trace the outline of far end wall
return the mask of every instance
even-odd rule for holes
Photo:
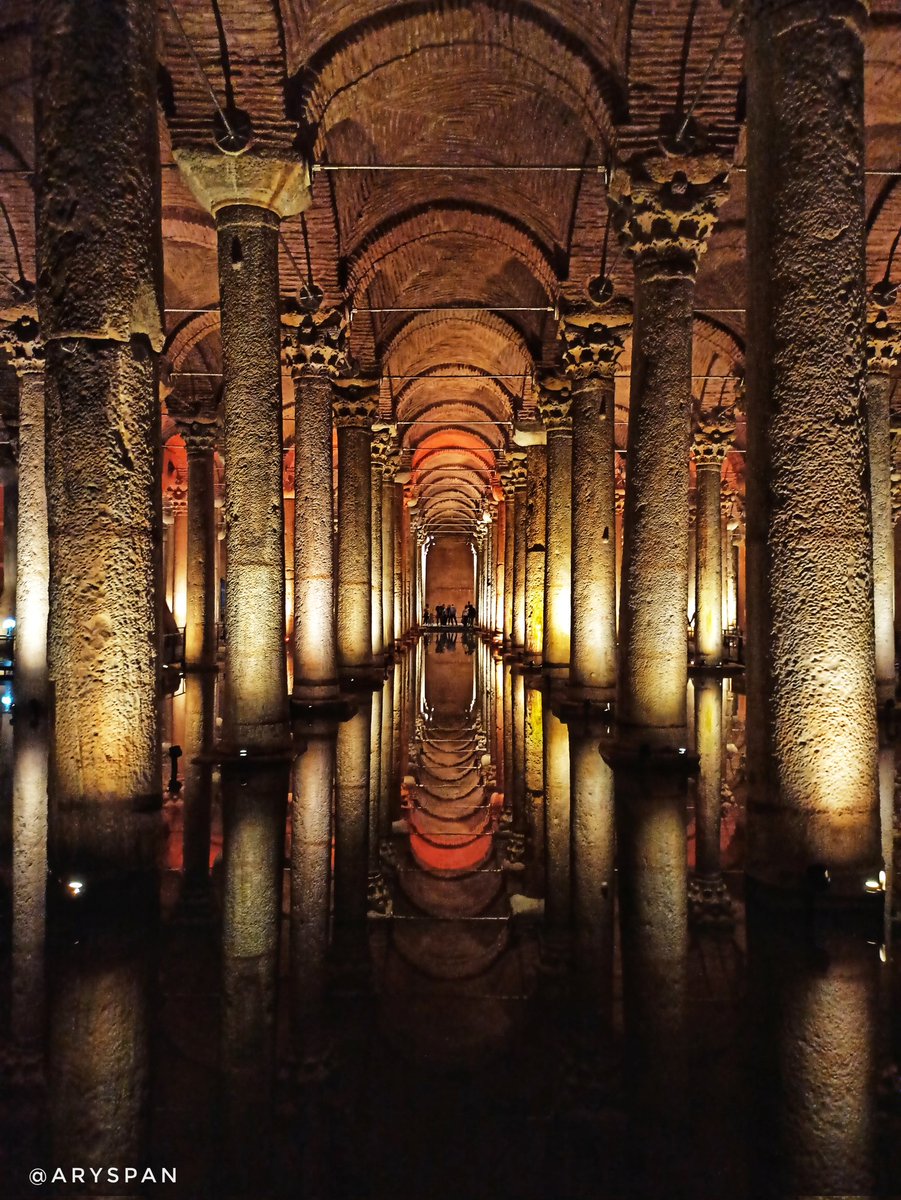
[[[467,602],[476,603],[474,559],[470,545],[464,538],[441,538],[430,548],[426,561],[426,603],[433,613],[437,604],[455,605],[459,619]]]

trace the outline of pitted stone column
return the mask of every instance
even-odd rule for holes
[[[865,405],[864,132],[863,98],[865,5],[848,0],[772,4],[755,0],[748,11],[748,261],[750,270],[747,367],[748,605],[748,757],[749,769],[748,870],[754,878],[776,886],[803,886],[809,869],[828,870],[831,895],[859,895],[880,861],[878,804],[871,527]]]
[[[17,623],[15,649],[14,690],[17,714],[13,727],[12,833],[13,837],[12,1002],[10,1029],[14,1050],[29,1056],[40,1054],[44,1031],[44,942],[47,869],[48,769],[49,739],[47,645],[49,594],[49,545],[45,478],[44,351],[40,342],[37,321],[30,315],[22,315],[0,335],[18,375],[18,456]]]
[[[541,382],[539,410],[547,435],[546,454],[547,471],[545,524],[546,530],[545,581],[544,590],[543,666],[547,669],[566,669],[570,659],[572,605],[571,576],[573,451],[570,388],[568,379],[547,375]]]
[[[383,559],[383,532],[382,528],[383,510],[384,472],[390,448],[390,433],[383,429],[373,434],[371,448],[371,502],[370,511],[371,533],[371,586],[372,654],[374,659],[383,659],[385,652],[384,629]]]
[[[217,548],[215,494],[216,413],[211,406],[201,407],[184,403],[173,392],[168,399],[169,413],[176,419],[186,447],[188,464],[186,525],[186,583],[185,668],[190,669],[215,669],[217,665],[217,647],[216,624]]]
[[[350,672],[372,666],[372,589],[371,462],[372,424],[377,412],[378,381],[374,379],[341,380],[333,405],[335,422],[338,428],[338,463],[337,632],[338,662],[342,670]]]
[[[542,657],[544,635],[544,589],[546,560],[547,458],[547,448],[545,444],[528,445],[526,452],[525,533],[525,654],[528,661],[537,665]]]
[[[228,752],[244,749],[264,752],[283,748],[287,740],[287,678],[285,648],[285,580],[282,448],[281,331],[279,307],[278,242],[280,220],[303,210],[309,203],[308,173],[304,164],[247,154],[229,155],[196,148],[176,147],[173,154],[192,188],[216,218],[224,382],[225,521],[228,568],[225,614],[226,654],[223,747]]]
[[[721,481],[723,465],[734,434],[734,415],[728,408],[698,413],[693,448],[697,477],[696,523],[695,643],[696,657],[701,665],[720,665],[723,657],[723,599]]]
[[[382,562],[381,581],[383,648],[385,653],[392,654],[395,640],[394,559],[396,540],[395,501],[396,493],[395,476],[400,464],[400,452],[393,441],[386,456],[383,471],[382,506],[381,514]]]
[[[48,636],[49,670],[54,692],[52,766],[54,801],[49,844],[56,868],[117,872],[152,865],[156,856],[162,772],[157,721],[158,658],[156,573],[160,533],[155,473],[160,428],[155,366],[162,343],[155,8],[140,0],[44,0],[37,6],[33,47],[37,184],[36,237],[39,317],[46,353],[47,488],[51,570]],[[97,55],[97,46],[114,46],[116,51]]]
[[[616,681],[616,592],[617,586],[615,488],[615,392],[614,371],[631,325],[631,310],[625,301],[614,301],[602,308],[577,308],[564,313],[559,330],[565,346],[564,367],[572,383],[572,452],[574,468],[572,482],[572,617],[570,683],[579,696],[611,697]]]
[[[513,645],[515,588],[514,583],[515,557],[515,490],[511,470],[505,470],[502,482],[504,493],[504,587],[502,632],[504,649],[508,649]]]
[[[283,312],[284,350],[294,381],[295,410],[294,651],[293,699],[309,704],[338,699],[338,679],[335,606],[333,494],[332,382],[347,367],[346,344],[347,314],[341,309],[305,311],[295,306]]]
[[[18,539],[18,485],[16,468],[14,460],[2,466],[3,506],[3,589],[0,598],[0,621],[16,620]]]
[[[513,589],[513,646],[520,651],[525,647],[526,625],[526,559],[527,543],[526,520],[526,500],[527,482],[526,457],[524,451],[507,456],[511,466],[511,477],[514,493],[514,566]]]
[[[725,189],[727,169],[720,159],[713,156],[648,158],[614,173],[610,188],[614,217],[635,264],[635,325],[633,342],[628,444],[628,467],[620,622],[618,720],[624,737],[633,732],[641,741],[666,745],[681,739],[686,720],[688,571],[689,409],[691,399],[692,335],[695,272]]]
[[[901,358],[901,329],[890,321],[888,314],[883,308],[873,307],[868,314],[867,331],[867,424],[870,471],[873,544],[874,621],[877,697],[881,700],[892,699],[895,693],[894,584],[894,543],[891,495],[891,434],[890,397],[893,381],[891,373]]]
[[[503,638],[505,617],[506,573],[507,535],[506,526],[506,501],[502,499],[494,503],[496,559],[495,590],[492,612],[491,627],[497,637]]]

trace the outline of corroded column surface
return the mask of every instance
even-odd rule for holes
[[[689,412],[691,393],[694,276],[724,190],[726,169],[715,156],[648,158],[614,174],[610,185],[615,217],[635,262],[635,310],[628,439],[628,466],[622,575],[617,716],[624,738],[633,734],[645,742],[668,744],[679,738],[686,721],[688,572]]]
[[[893,698],[895,691],[894,588],[894,547],[891,487],[891,433],[890,398],[893,382],[891,373],[901,357],[901,329],[890,321],[885,309],[875,308],[868,314],[867,333],[867,427],[870,470],[873,554],[874,621],[877,695],[880,700]]]
[[[506,473],[503,481],[504,493],[504,584],[502,629],[504,647],[509,648],[513,642],[514,618],[514,595],[515,543],[515,492],[510,475]]]
[[[386,458],[383,475],[381,522],[380,526],[382,543],[381,548],[381,559],[382,565],[381,582],[383,649],[387,654],[392,651],[395,638],[394,585],[394,552],[396,539],[395,526],[395,494],[396,490],[394,480],[399,461],[399,457],[396,447],[392,445]]]
[[[0,598],[0,621],[16,618],[17,593],[18,527],[18,485],[15,474],[15,468],[11,465],[7,469],[3,486],[3,589]]]
[[[833,896],[846,888],[856,895],[880,861],[877,788],[872,547],[865,404],[863,31],[867,9],[853,0],[824,0],[820,3],[751,4],[748,29],[748,226],[749,300],[747,374],[748,624],[748,870],[769,884],[801,885],[809,867],[829,869]]]
[[[399,480],[394,483],[394,507],[395,521],[393,547],[393,598],[395,639],[399,641],[407,632],[404,619],[403,562],[404,516],[405,511],[403,485]]]
[[[383,429],[373,434],[371,450],[371,502],[370,511],[371,533],[371,593],[372,657],[381,659],[385,652],[384,629],[383,556],[383,533],[382,529],[383,511],[384,471],[390,448],[390,434]]]
[[[565,347],[564,366],[572,382],[572,620],[569,682],[580,695],[610,696],[616,684],[616,586],[615,439],[614,370],[631,326],[631,310],[624,301],[614,301],[602,308],[574,308],[563,315],[560,330]]]
[[[340,394],[335,397],[333,408],[338,431],[338,452],[337,641],[339,666],[346,671],[372,666],[373,653],[372,541],[371,426],[377,411],[377,380],[341,380]]]
[[[50,675],[54,689],[51,850],[57,862],[113,870],[154,861],[161,788],[156,698],[158,667],[156,561],[159,533],[154,492],[159,413],[156,391],[156,353],[162,345],[155,10],[143,0],[44,0],[36,7],[33,52],[35,82],[37,302],[46,353],[47,485],[51,572],[48,641]],[[97,45],[115,46],[115,53],[97,55]]]
[[[546,529],[546,549],[544,592],[543,667],[564,669],[569,664],[572,614],[571,563],[573,459],[572,422],[570,412],[569,380],[550,375],[542,381],[539,411],[547,432],[546,460],[547,468],[545,525]]]
[[[346,314],[340,310],[322,310],[312,313],[296,310],[283,313],[286,353],[294,383],[295,406],[294,667],[293,695],[295,699],[311,702],[336,699],[338,692],[334,562],[332,401],[332,379],[346,367]]]
[[[507,456],[510,467],[510,478],[513,490],[514,506],[514,515],[513,524],[514,534],[512,624],[512,645],[519,651],[525,646],[526,612],[525,597],[526,563],[526,476],[525,454],[521,451]]]
[[[237,204],[217,210],[224,382],[225,521],[228,569],[225,611],[226,653],[223,741],[226,748],[265,750],[284,746],[287,734],[287,679],[284,640],[284,550],[282,484],[282,416],[278,266],[278,213],[266,208]]]
[[[525,497],[525,651],[528,661],[538,663],[543,651],[545,615],[544,602],[547,527],[546,522],[547,496],[547,445],[530,445],[526,452],[527,483]]]
[[[719,665],[723,656],[723,591],[721,485],[722,470],[734,428],[734,419],[731,410],[715,410],[698,413],[693,445],[697,477],[696,529],[695,640],[696,657],[702,665]]]

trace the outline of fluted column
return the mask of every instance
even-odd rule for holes
[[[895,693],[894,586],[894,545],[891,497],[891,432],[890,399],[893,381],[892,373],[901,358],[901,329],[891,321],[885,309],[874,304],[868,313],[867,330],[867,429],[870,472],[873,552],[874,618],[877,697],[881,700],[893,698]]]
[[[616,594],[617,586],[615,488],[615,368],[631,325],[631,310],[626,302],[617,300],[603,307],[572,308],[561,317],[560,332],[565,348],[563,365],[571,381],[572,443],[572,617],[570,683],[578,696],[610,698],[616,683]]]
[[[701,665],[720,665],[723,657],[723,596],[721,482],[723,465],[734,433],[734,415],[730,409],[698,412],[693,444],[697,481],[696,523],[695,645],[696,658]]]
[[[347,314],[341,309],[317,309],[308,312],[295,305],[283,311],[284,349],[293,379],[295,400],[294,655],[293,699],[305,704],[333,701],[338,697],[338,675],[335,598],[333,486],[332,380],[348,366],[346,351]]]
[[[383,556],[383,532],[382,528],[383,510],[384,471],[390,449],[390,434],[383,429],[373,434],[371,452],[371,553],[372,557],[371,580],[372,648],[374,659],[383,659],[385,651],[384,630]]]
[[[572,610],[571,569],[572,523],[573,450],[570,385],[567,379],[552,375],[541,380],[539,411],[546,430],[546,456],[547,468],[545,521],[546,543],[544,591],[544,617],[542,654],[544,669],[565,669],[569,666]]]
[[[748,9],[748,227],[749,307],[747,369],[748,636],[748,868],[752,876],[775,886],[803,886],[809,872],[829,870],[830,893],[859,895],[880,862],[871,523],[865,404],[864,48],[867,8],[851,0],[770,4],[755,0]]]
[[[338,456],[337,639],[339,668],[350,673],[372,666],[373,650],[371,445],[372,441],[372,424],[377,412],[378,381],[367,379],[341,380],[333,405],[334,418],[338,429]]]
[[[691,399],[692,337],[695,272],[725,190],[726,166],[714,156],[684,157],[647,157],[615,172],[610,187],[614,218],[635,264],[635,321],[632,354],[622,591],[620,613],[618,720],[624,736],[636,735],[642,742],[667,745],[681,739],[686,720],[688,571],[689,409]]]
[[[162,345],[156,13],[144,0],[42,0],[35,12],[33,59],[35,107],[37,304],[46,354],[47,489],[51,571],[48,652],[54,699],[53,759],[54,801],[50,838],[56,867],[116,871],[154,863],[162,784],[157,719],[158,656],[156,575],[160,533],[155,493],[160,419],[156,385],[157,354]],[[114,52],[97,54],[97,46],[116,47]]]

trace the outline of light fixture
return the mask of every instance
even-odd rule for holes
[[[76,897],[80,895],[84,888],[84,881],[77,879],[70,879],[66,885],[67,889],[72,895]]]
[[[13,697],[11,693],[7,692],[0,695],[0,702],[5,712],[9,712],[13,704]]]
[[[2,628],[7,635],[13,632],[16,626],[16,620],[10,617],[5,619],[2,624]]]

